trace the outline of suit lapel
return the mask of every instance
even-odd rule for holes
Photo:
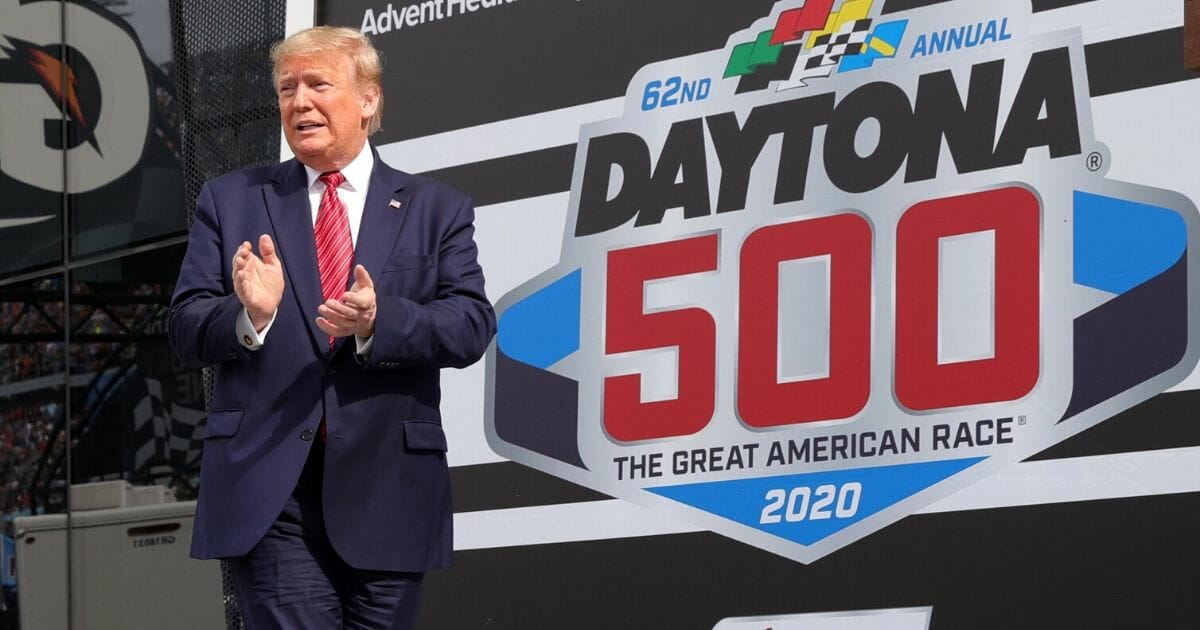
[[[399,236],[401,227],[412,197],[405,190],[405,175],[385,165],[376,153],[374,166],[371,177],[358,234],[358,240],[355,250],[355,264],[362,264],[374,280],[378,279],[383,267]]]
[[[297,160],[290,160],[279,165],[272,177],[272,185],[264,186],[263,192],[269,217],[274,230],[276,246],[280,253],[287,277],[301,314],[318,349],[325,351],[328,347],[328,336],[318,328],[315,322],[318,305],[323,302],[316,259],[316,254],[311,211],[307,193],[307,180],[303,166]]]

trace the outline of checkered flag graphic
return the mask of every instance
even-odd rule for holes
[[[168,403],[163,400],[161,382],[155,379],[146,378],[145,382],[146,394],[134,407],[134,434],[135,442],[134,471],[142,471],[155,464],[168,464],[177,468],[185,468],[197,465],[201,453],[204,412]]]
[[[823,78],[830,76],[843,56],[860,54],[866,50],[866,44],[872,24],[872,19],[862,19],[845,23],[835,32],[822,34],[814,39],[812,47],[798,58],[789,79],[780,83],[778,91],[807,86],[806,79]]]

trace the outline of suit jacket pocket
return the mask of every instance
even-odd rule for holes
[[[421,269],[433,267],[433,256],[426,254],[402,253],[398,253],[392,255],[385,264],[382,272],[385,273],[396,271],[401,271],[411,269]]]
[[[446,437],[441,426],[432,422],[411,421],[404,423],[406,445],[413,450],[431,450],[444,452],[448,450]]]
[[[241,421],[244,414],[244,410],[223,410],[213,411],[208,414],[205,430],[203,436],[205,440],[212,438],[231,437],[237,433]]]

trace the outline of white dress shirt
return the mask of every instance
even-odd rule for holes
[[[337,189],[338,196],[346,208],[351,235],[352,244],[356,246],[361,220],[363,214],[369,181],[374,164],[374,156],[368,143],[364,143],[362,150],[341,172],[346,179]],[[250,319],[247,309],[243,307],[236,326],[236,333],[241,344],[249,350],[257,350],[265,341],[267,334],[274,322],[277,310],[262,331],[256,331]],[[325,184],[318,179],[322,173],[305,165],[311,216],[314,229],[321,200],[326,188]],[[368,354],[373,338],[356,337],[356,349],[359,354]],[[316,319],[315,312],[309,315]]]

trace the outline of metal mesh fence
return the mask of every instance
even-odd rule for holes
[[[195,200],[204,181],[231,170],[278,161],[280,134],[268,56],[270,45],[284,35],[285,0],[210,0],[203,2],[171,1],[171,12],[175,58],[177,65],[177,88],[181,116],[182,158],[185,183],[185,199]]]
[[[268,56],[270,45],[284,35],[286,0],[209,0],[202,2],[171,0],[170,5],[180,124],[182,163],[186,199],[190,202],[196,198],[203,183],[211,178],[234,169],[276,162],[279,156],[280,140],[278,117]],[[227,567],[222,563],[222,574],[226,629],[243,629],[243,622],[232,590]],[[211,368],[204,371],[205,408],[211,403],[213,381]]]

